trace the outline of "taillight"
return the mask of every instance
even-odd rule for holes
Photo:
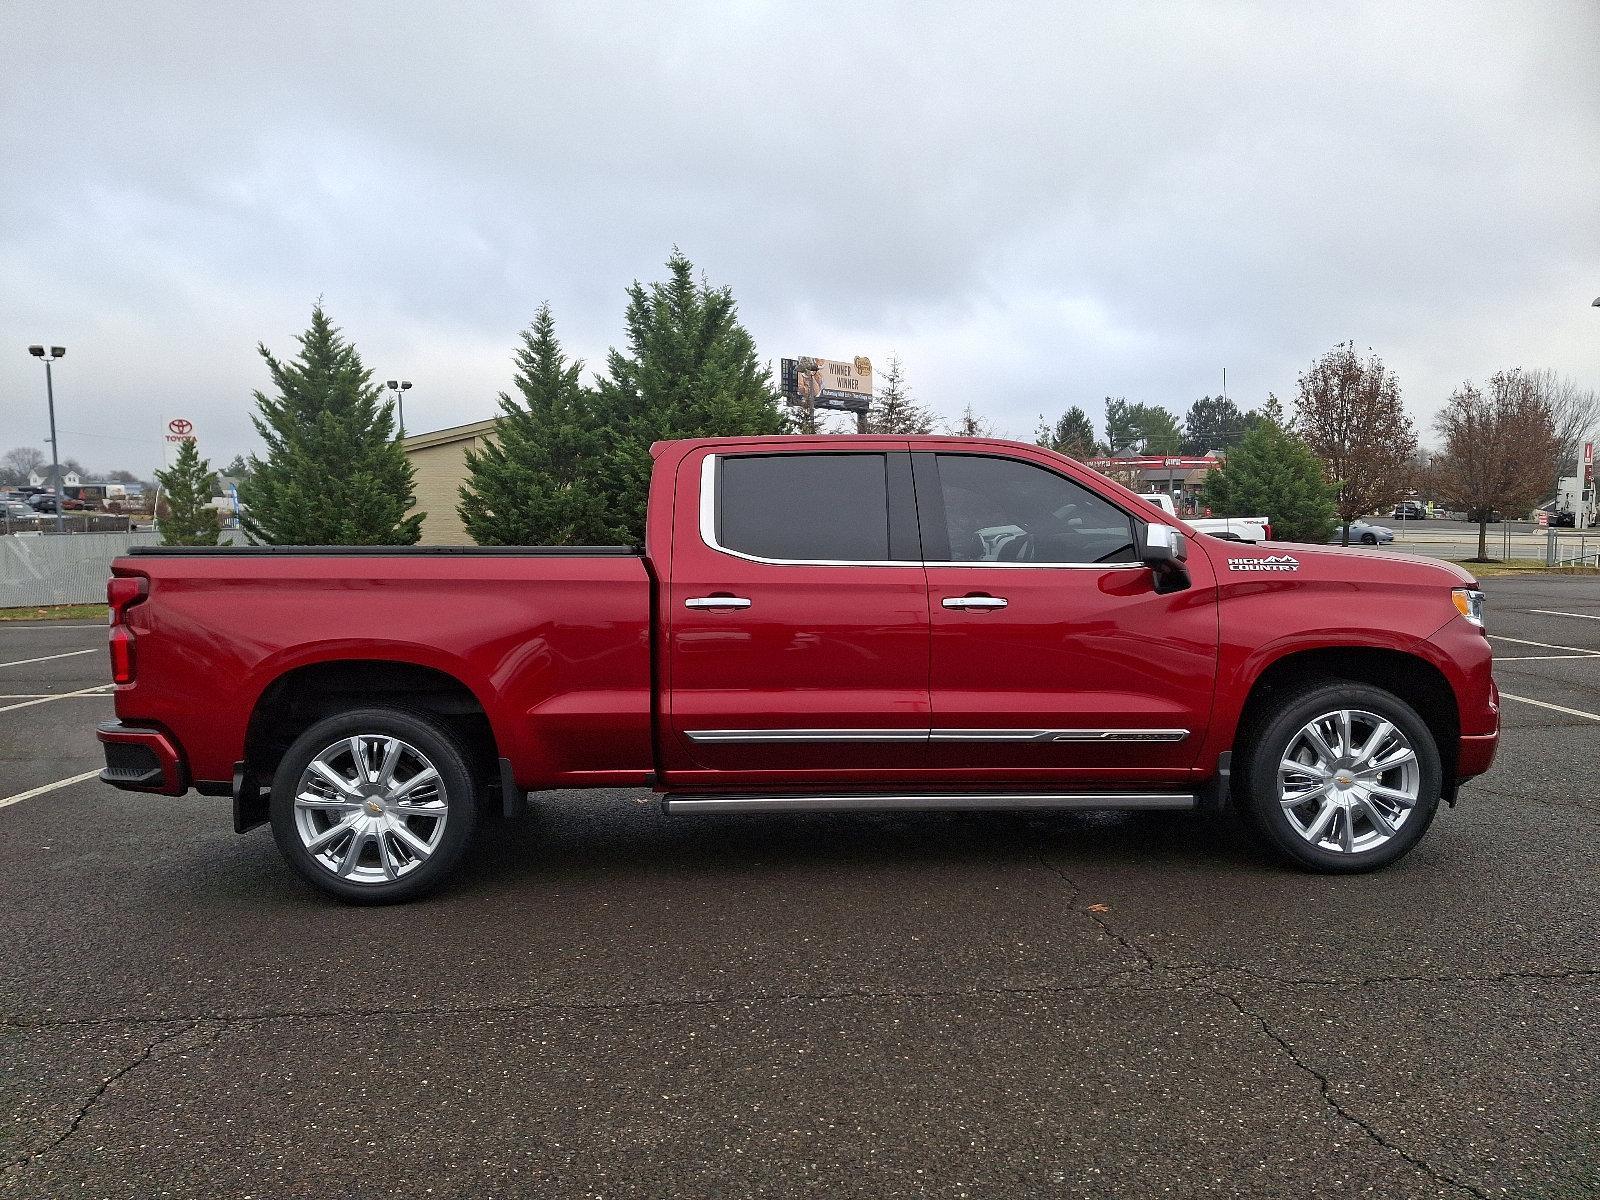
[[[109,580],[107,592],[109,609],[109,647],[114,683],[125,684],[133,682],[135,671],[135,641],[133,632],[125,622],[126,611],[146,598],[148,594],[148,579],[141,576],[114,576]]]
[[[1272,527],[1270,523],[1263,524],[1264,534],[1264,540],[1270,541],[1273,540]]]

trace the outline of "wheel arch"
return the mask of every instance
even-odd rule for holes
[[[474,769],[492,773],[503,750],[487,708],[473,689],[458,677],[439,668],[401,660],[362,658],[322,660],[297,666],[276,676],[261,692],[252,707],[245,734],[244,759],[251,774],[260,780],[270,780],[281,758],[295,738],[323,718],[359,707],[382,706],[416,711],[438,719],[459,736]]]
[[[1393,694],[1414,709],[1432,732],[1439,755],[1445,798],[1453,802],[1457,779],[1460,730],[1460,713],[1456,694],[1444,672],[1422,655],[1389,648],[1353,645],[1310,648],[1288,652],[1266,663],[1252,679],[1239,719],[1235,750],[1239,753],[1248,749],[1243,743],[1261,716],[1286,689],[1311,678],[1347,681],[1377,687]]]

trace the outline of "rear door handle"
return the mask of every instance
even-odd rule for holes
[[[941,602],[944,608],[953,609],[986,610],[1005,608],[1009,602],[1004,598],[985,595],[970,595],[966,596],[944,598]]]
[[[707,596],[687,598],[684,603],[687,609],[745,609],[751,607],[752,603],[751,599],[735,596]]]

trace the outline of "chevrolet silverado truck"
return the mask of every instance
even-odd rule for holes
[[[360,547],[137,548],[112,566],[109,631],[117,720],[100,726],[107,784],[134,791],[231,797],[237,831],[267,822],[286,860],[310,883],[348,902],[396,901],[421,894],[447,878],[477,827],[519,812],[535,789],[654,788],[669,815],[842,811],[1234,808],[1277,854],[1310,870],[1354,873],[1390,864],[1414,847],[1462,783],[1490,767],[1500,723],[1481,593],[1468,573],[1444,562],[1292,544],[1245,545],[1186,532],[1165,512],[1076,462],[1036,446],[989,439],[853,436],[684,440],[657,444],[642,548]]]

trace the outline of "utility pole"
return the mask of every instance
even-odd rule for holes
[[[29,353],[43,360],[46,369],[47,389],[47,400],[52,451],[52,469],[55,501],[54,505],[56,530],[58,534],[64,532],[63,497],[53,400],[52,362],[65,356],[65,347],[51,346],[47,355],[44,345],[30,345]]]

